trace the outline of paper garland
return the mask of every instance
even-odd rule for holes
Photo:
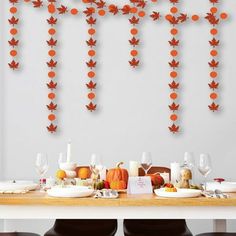
[[[55,113],[58,106],[55,101],[57,84],[56,79],[56,69],[57,65],[56,54],[56,49],[57,43],[55,27],[60,16],[65,14],[69,14],[75,16],[82,12],[85,16],[88,27],[88,38],[86,41],[88,48],[88,58],[86,65],[88,69],[86,85],[88,92],[87,96],[89,101],[86,107],[88,111],[92,112],[97,109],[97,104],[95,103],[96,95],[95,91],[97,86],[95,79],[97,77],[95,69],[97,65],[96,56],[96,45],[97,43],[95,26],[97,21],[97,17],[102,17],[109,13],[114,16],[120,13],[123,15],[129,15],[128,19],[131,26],[129,43],[132,48],[130,51],[131,58],[128,62],[132,68],[136,68],[140,65],[140,61],[137,48],[140,44],[140,39],[138,36],[139,31],[138,26],[140,22],[147,14],[145,9],[149,2],[142,0],[130,0],[130,4],[126,4],[120,7],[114,4],[108,4],[102,0],[82,0],[86,7],[83,11],[63,5],[58,5],[59,0],[24,0],[25,3],[32,3],[33,8],[39,8],[47,6],[48,12],[50,15],[47,21],[49,26],[47,43],[49,59],[46,64],[48,68],[48,81],[47,86],[49,90],[48,96],[49,100],[47,107],[49,112],[48,119],[51,123],[46,127],[49,132],[53,133],[57,132],[56,117]],[[171,27],[170,31],[171,37],[168,41],[170,48],[170,54],[171,58],[168,63],[170,68],[170,76],[171,80],[168,84],[170,91],[170,96],[171,102],[169,105],[171,125],[168,128],[170,132],[177,133],[180,131],[179,120],[179,116],[178,112],[180,108],[178,100],[179,95],[178,91],[180,86],[179,77],[179,67],[182,65],[178,58],[179,52],[178,48],[180,43],[178,38],[179,30],[178,26],[182,23],[187,22],[188,18],[187,14],[179,13],[177,6],[180,0],[169,0],[171,6],[170,13],[163,18],[170,23]],[[211,90],[210,96],[211,102],[209,109],[214,112],[219,110],[219,104],[217,103],[219,82],[217,82],[218,74],[217,70],[219,66],[218,53],[217,47],[221,44],[217,37],[218,31],[217,26],[221,20],[225,20],[229,16],[225,13],[218,14],[218,9],[215,5],[219,3],[219,0],[208,0],[212,5],[209,12],[205,17],[212,27],[210,31],[212,37],[209,42],[211,48],[210,53],[211,59],[208,63],[211,70],[210,75],[211,80],[208,85]],[[15,70],[19,69],[20,63],[15,59],[18,53],[17,48],[19,44],[17,37],[18,32],[17,27],[19,20],[16,15],[18,10],[16,6],[21,0],[9,0],[10,4],[10,12],[11,16],[8,20],[11,27],[10,32],[11,38],[8,42],[10,47],[10,52],[11,60],[8,64],[11,69]],[[154,21],[160,21],[162,15],[159,11],[154,11],[148,16]],[[199,15],[192,15],[191,18],[194,23],[200,19]],[[157,0],[151,0],[151,4],[157,3]]]

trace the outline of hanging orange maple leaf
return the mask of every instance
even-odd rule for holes
[[[124,15],[129,14],[131,10],[131,7],[128,5],[124,5],[122,9],[121,7],[121,10],[123,14]]]
[[[174,90],[179,88],[179,83],[174,82],[176,81],[171,81],[173,82],[169,84],[170,89],[173,89]]]
[[[52,16],[48,19],[47,20],[48,24],[52,26],[57,24],[57,19]]]
[[[170,3],[175,4],[176,4],[180,1],[176,0],[170,0]]]
[[[56,67],[57,65],[57,61],[55,61],[52,59],[48,62],[47,63],[48,67],[50,67],[52,69]]]
[[[57,104],[55,104],[52,102],[48,105],[47,106],[48,110],[50,110],[52,112],[56,110],[57,106]]]
[[[153,13],[149,16],[155,21],[160,19],[160,13],[155,11],[153,11]]]
[[[91,47],[96,46],[96,44],[97,40],[95,40],[92,38],[90,38],[90,39],[86,41],[87,45]]]
[[[97,84],[95,83],[92,82],[94,81],[90,81],[90,82],[86,84],[87,88],[91,90],[95,89]]]
[[[11,19],[8,19],[9,24],[14,26],[18,24],[19,23],[19,19],[14,16],[12,16]]]
[[[87,105],[86,106],[89,111],[91,111],[91,112],[96,110],[97,105],[92,103],[93,102],[91,102]]]
[[[19,2],[17,1],[19,0],[9,0],[9,2],[13,4],[13,5]]]
[[[54,40],[51,36],[50,40],[47,41],[48,46],[55,47],[57,44],[57,40]]]
[[[17,69],[18,69],[19,65],[19,63],[14,61],[13,59],[12,62],[8,63],[9,67],[14,70]]]
[[[181,13],[179,17],[178,15],[178,21],[180,21],[182,23],[186,21],[187,21],[188,17],[187,18],[187,14],[185,14]]]
[[[219,46],[220,40],[216,40],[214,37],[210,42],[209,40],[209,44],[213,47]]]
[[[218,67],[219,63],[219,62],[214,60],[213,58],[211,61],[212,62],[208,62],[209,66],[214,69]]]
[[[43,1],[39,0],[34,0],[36,1],[32,1],[33,6],[36,8],[42,7],[43,5]]]
[[[59,11],[59,14],[65,14],[68,10],[68,8],[66,6],[62,5],[56,9]]]
[[[171,132],[174,133],[180,132],[179,131],[179,126],[176,126],[174,123],[172,126],[168,127]]]
[[[96,67],[96,63],[97,64],[95,60],[94,62],[91,58],[87,63],[86,61],[87,66],[92,69],[92,68]]]
[[[142,0],[139,0],[137,4],[137,7],[145,8],[146,4],[146,1]]]
[[[134,36],[130,41],[129,39],[130,44],[133,46],[137,46],[138,45],[140,40],[135,38]]]
[[[217,89],[218,89],[219,83],[217,83],[214,81],[212,81],[212,82],[208,84],[210,88],[214,90]]]
[[[138,60],[134,58],[130,61],[129,60],[130,65],[134,68],[138,66],[139,64],[139,60]]]
[[[91,17],[87,19],[86,20],[89,25],[95,25],[96,23],[96,19],[92,17]]]
[[[14,48],[16,46],[18,46],[19,40],[17,40],[14,38],[12,38],[9,42],[8,40],[9,45],[13,47]]]
[[[115,15],[119,12],[118,7],[113,4],[109,5],[109,11],[111,14],[112,12],[114,16]]]
[[[54,90],[52,89],[56,89],[57,85],[57,83],[55,83],[51,80],[48,84],[47,82],[47,86],[48,88]]]
[[[219,109],[219,105],[218,105],[213,102],[212,104],[208,106],[210,110],[214,112],[218,110]]]
[[[139,18],[138,18],[134,16],[133,17],[129,19],[129,22],[134,25],[139,24]]]
[[[210,0],[211,3],[214,4],[218,3],[218,0]]]
[[[102,0],[98,1],[100,2],[96,2],[97,8],[100,8],[98,9],[103,8],[106,6],[106,3]]]
[[[169,105],[170,110],[173,111],[178,111],[179,107],[179,105],[178,105],[173,102],[171,105]]]
[[[170,62],[169,63],[170,67],[174,68],[178,68],[179,66],[179,61],[177,61],[174,59]]]
[[[174,38],[170,41],[168,41],[170,45],[170,46],[175,47],[175,46],[179,46],[179,40],[177,40]]]
[[[86,10],[83,11],[83,12],[86,16],[86,17],[90,16],[95,12],[93,7],[87,7]]]
[[[171,17],[167,17],[169,18],[167,19],[171,25],[175,26],[176,25],[179,23],[179,19],[178,18],[174,16],[169,16]]]
[[[55,126],[51,123],[48,127],[47,125],[47,130],[52,133],[56,132],[57,128],[57,126]]]

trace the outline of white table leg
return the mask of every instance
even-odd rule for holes
[[[214,219],[213,222],[213,231],[216,232],[226,232],[227,230],[227,223],[225,219]]]

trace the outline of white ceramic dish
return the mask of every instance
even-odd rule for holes
[[[207,182],[207,185],[206,186],[207,190],[213,190],[218,189],[225,193],[236,192],[236,182],[220,182],[222,183],[216,182]]]
[[[156,195],[161,197],[176,198],[188,198],[199,197],[201,194],[201,190],[187,189],[177,189],[177,192],[167,192],[166,193],[165,188],[160,188],[162,189],[155,189],[154,191]]]
[[[62,186],[64,187],[59,186],[55,186],[48,190],[47,191],[48,195],[54,197],[74,198],[85,197],[91,196],[94,192],[94,190],[84,186]]]
[[[26,181],[20,180],[18,181],[6,181],[0,182],[0,190],[1,192],[10,191],[24,191],[22,190],[28,191],[35,190],[38,186],[38,184],[37,184],[32,181]]]

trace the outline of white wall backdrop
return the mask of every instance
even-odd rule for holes
[[[85,86],[87,70],[85,63],[87,56],[87,26],[84,19],[65,16],[59,25],[58,33],[58,60],[60,65],[58,71],[58,119],[59,132],[54,136],[45,131],[48,124],[46,107],[48,90],[46,86],[47,79],[47,34],[46,11],[34,9],[23,3],[20,9],[20,42],[21,40],[20,53],[21,71],[13,72],[8,69],[7,63],[10,59],[8,55],[8,1],[1,1],[1,45],[1,66],[0,107],[1,111],[0,176],[4,173],[4,179],[37,179],[34,167],[36,152],[47,152],[50,160],[50,169],[48,175],[54,175],[57,166],[58,152],[65,152],[67,139],[72,139],[74,160],[81,164],[87,164],[92,152],[100,153],[108,167],[112,166],[118,161],[123,160],[127,164],[130,159],[139,160],[141,152],[146,150],[152,152],[155,165],[163,165],[168,166],[170,162],[177,161],[182,162],[185,150],[195,152],[196,160],[201,152],[209,152],[213,161],[213,170],[209,178],[220,177],[235,181],[236,133],[235,89],[236,85],[235,75],[236,71],[235,63],[236,47],[236,4],[234,0],[223,0],[220,8],[229,13],[230,19],[221,25],[220,32],[221,47],[220,52],[221,67],[219,81],[221,85],[220,92],[222,111],[216,114],[209,112],[207,106],[209,102],[208,73],[210,27],[206,21],[181,26],[181,72],[180,81],[181,85],[180,100],[182,110],[180,115],[182,131],[180,135],[171,135],[168,130],[169,121],[168,98],[169,50],[169,26],[166,22],[158,23],[146,19],[140,26],[140,53],[141,67],[134,71],[128,64],[130,47],[128,43],[130,26],[126,17],[120,16],[115,17],[109,16],[98,22],[96,36],[98,41],[97,54],[97,78],[98,88],[97,92],[98,112],[92,114],[85,110],[87,90]],[[181,3],[182,12],[205,14],[210,8],[209,0],[186,0]],[[167,1],[159,1],[160,11],[167,14],[169,7]],[[204,231],[198,224],[190,222],[195,232]],[[64,1],[69,5],[76,5],[76,1]],[[209,230],[211,225],[206,224]]]

